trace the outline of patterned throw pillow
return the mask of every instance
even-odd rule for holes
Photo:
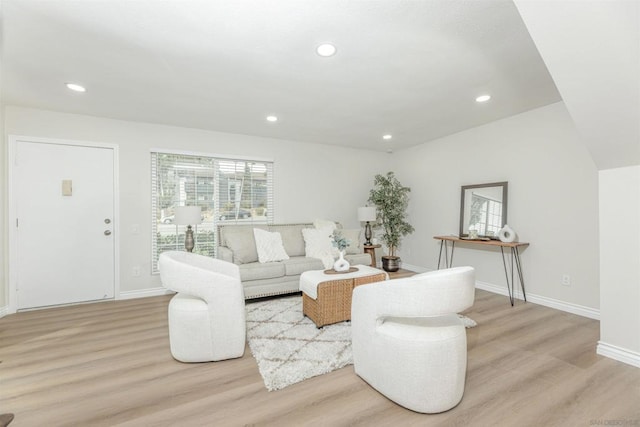
[[[279,261],[290,259],[284,248],[281,235],[279,232],[271,232],[256,228],[253,229],[259,263],[265,263]]]

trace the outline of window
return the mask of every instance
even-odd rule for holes
[[[178,225],[174,223],[175,206],[200,206],[202,213],[202,223],[193,227],[196,244],[193,252],[214,257],[216,246],[215,230],[218,223],[271,223],[273,211],[273,163],[260,160],[228,159],[202,155],[180,154],[168,152],[151,152],[152,193],[152,256],[153,272],[158,272],[157,261],[160,254],[168,250],[184,250],[184,245],[186,225]]]
[[[498,201],[473,193],[472,192],[471,205],[471,212],[470,229],[474,229],[477,230],[479,235],[497,235],[501,227],[502,203]]]

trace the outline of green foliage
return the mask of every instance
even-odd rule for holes
[[[332,242],[333,246],[337,248],[340,252],[346,249],[350,244],[350,240],[346,239],[339,230],[335,229],[333,233],[333,238]]]
[[[215,249],[214,244],[214,232],[205,230],[201,231],[198,231],[195,235],[196,244],[193,252],[206,256],[213,257]],[[176,250],[184,250],[185,233],[179,234],[176,240],[176,235],[172,234],[162,235],[158,232],[156,236],[158,248],[158,255],[165,251]]]
[[[406,211],[408,207],[410,188],[402,185],[395,176],[393,172],[389,172],[385,175],[376,175],[374,179],[374,188],[370,190],[369,201],[377,207],[377,217],[376,226],[381,226],[384,232],[382,239],[389,249],[389,255],[394,257],[402,237],[409,234],[414,231],[414,227],[407,222],[406,217]]]

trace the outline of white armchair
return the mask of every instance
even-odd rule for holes
[[[391,400],[413,411],[424,413],[436,413],[448,410],[457,405],[462,398],[464,390],[467,358],[466,335],[465,328],[457,313],[471,307],[474,301],[475,271],[470,267],[458,267],[420,274],[412,277],[392,280],[360,286],[354,289],[352,303],[352,341],[355,372],[374,388]]]
[[[240,357],[244,354],[246,336],[244,294],[237,265],[224,261],[186,252],[172,251],[161,253],[159,260],[160,275],[163,287],[178,292],[170,301],[168,311],[169,332],[171,352],[174,358],[183,362],[198,362],[215,361]]]

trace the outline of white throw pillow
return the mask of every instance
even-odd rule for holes
[[[332,268],[334,261],[332,241],[332,236],[333,230],[329,227],[324,228],[316,228],[318,229],[308,228],[302,229],[302,232],[305,243],[305,255],[309,257],[321,259],[326,269]]]
[[[361,229],[343,229],[339,230],[343,237],[349,241],[349,245],[346,249],[346,254],[358,254],[363,253],[360,241]]]
[[[259,263],[263,263],[279,261],[289,259],[289,257],[284,248],[281,236],[279,232],[270,232],[256,228],[253,229]]]

